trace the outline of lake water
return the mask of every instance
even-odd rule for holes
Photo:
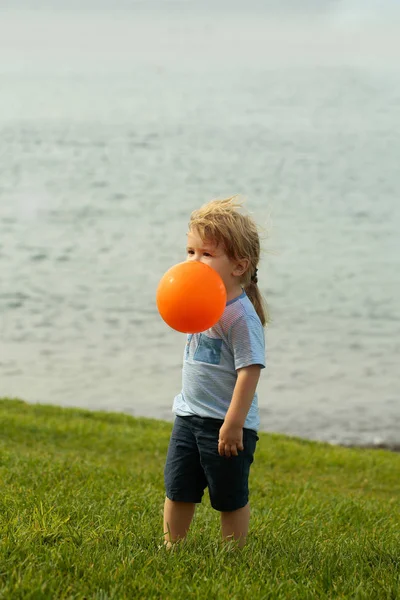
[[[259,284],[270,305],[272,321],[266,332],[268,364],[259,387],[262,429],[334,442],[359,444],[400,442],[400,240],[400,86],[398,30],[390,2],[364,8],[357,2],[328,3],[318,14],[310,1],[307,19],[289,10],[295,4],[250,3],[244,12],[239,3],[197,3],[133,4],[130,9],[87,1],[84,9],[71,4],[69,11],[39,5],[34,11],[0,8],[0,394],[36,402],[111,410],[172,420],[171,403],[179,390],[184,336],[169,329],[158,316],[154,300],[158,281],[168,267],[184,259],[185,233],[190,212],[209,199],[240,193],[247,197],[247,206],[265,232],[264,253],[259,272]]]

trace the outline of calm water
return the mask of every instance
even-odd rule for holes
[[[168,16],[155,6],[151,14],[139,8],[127,11],[88,10],[84,11],[0,11],[0,395],[17,396],[29,401],[112,410],[170,419],[173,396],[179,391],[184,336],[168,329],[156,313],[155,289],[166,268],[183,259],[187,220],[192,209],[214,197],[243,193],[249,208],[265,231],[265,252],[258,276],[270,306],[273,320],[267,332],[268,364],[260,386],[261,428],[339,443],[400,443],[399,355],[400,351],[400,175],[400,56],[394,21],[350,2],[303,22],[293,15],[256,10],[245,13],[193,3],[170,5]]]

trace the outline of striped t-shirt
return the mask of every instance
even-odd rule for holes
[[[253,305],[244,291],[240,296],[227,303],[224,313],[216,325],[201,333],[188,335],[183,364],[182,391],[174,399],[173,412],[181,417],[194,415],[219,419],[224,419],[232,397],[237,378],[237,369],[256,364],[265,367],[265,350],[264,329]],[[258,431],[259,425],[258,398],[256,392],[243,427]]]

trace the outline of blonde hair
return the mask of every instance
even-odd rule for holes
[[[204,205],[199,209],[192,212],[189,223],[189,229],[196,231],[203,241],[207,240],[224,246],[225,252],[231,260],[249,259],[249,266],[241,277],[240,282],[254,306],[263,326],[269,321],[266,303],[258,287],[257,268],[260,258],[260,240],[257,226],[250,216],[239,212],[243,205],[236,196],[221,200],[213,200]]]

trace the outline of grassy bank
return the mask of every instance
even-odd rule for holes
[[[319,598],[400,599],[400,455],[378,450],[347,449],[274,435],[261,434],[251,478],[252,521],[248,545],[241,551],[229,552],[229,547],[220,543],[218,514],[209,507],[207,498],[198,509],[188,540],[171,553],[157,547],[162,542],[163,465],[172,424],[120,415],[34,405],[3,399],[0,405],[0,598],[95,598],[104,600],[108,598],[246,599],[251,598],[314,599]]]

